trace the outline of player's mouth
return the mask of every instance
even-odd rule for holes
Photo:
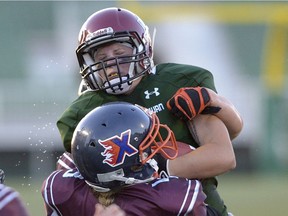
[[[119,77],[117,72],[114,72],[108,75],[108,79],[109,81]]]

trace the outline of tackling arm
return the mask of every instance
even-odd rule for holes
[[[216,107],[220,107],[222,108],[218,112],[213,114],[223,121],[228,130],[229,134],[231,140],[237,137],[241,131],[243,127],[243,121],[239,113],[232,103],[229,100],[222,96],[217,94],[213,90],[206,88],[208,90],[210,97],[211,101],[209,106]]]
[[[229,171],[230,170],[236,168],[236,161],[234,152],[232,144],[226,127],[222,121],[217,117],[213,115],[198,115],[192,120],[188,122],[190,130],[196,141],[199,143],[200,147],[191,152],[177,158],[169,161],[168,166],[168,171],[170,175],[173,175],[192,179],[195,178],[199,179],[213,177]]]
[[[241,131],[243,126],[243,122],[240,115],[236,109],[231,102],[224,97],[219,95],[212,90],[207,88],[197,86],[199,87],[189,87],[181,88],[168,100],[166,104],[171,113],[172,113],[179,118],[185,121],[189,121],[199,114],[212,114],[218,117],[224,123],[228,130],[231,140],[238,136]]]

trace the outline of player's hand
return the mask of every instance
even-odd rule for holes
[[[211,102],[210,96],[207,89],[203,87],[183,87],[185,88],[180,88],[173,96],[172,98],[168,100],[166,105],[167,107],[173,114],[181,119],[185,120],[189,120],[193,119],[196,115],[200,114],[211,114],[219,112],[219,110],[222,108],[218,107],[209,106]]]
[[[108,207],[104,207],[104,206],[98,203],[95,206],[95,211],[94,216],[113,216],[111,215],[116,216],[126,216],[126,214],[118,205],[114,204],[109,205]]]

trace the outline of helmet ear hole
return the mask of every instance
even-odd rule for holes
[[[96,143],[93,141],[92,140],[89,144],[90,147],[96,147]]]

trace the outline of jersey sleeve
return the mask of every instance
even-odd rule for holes
[[[64,170],[76,169],[76,166],[72,158],[72,157],[71,153],[67,152],[64,152],[59,158],[56,164],[56,169],[59,170],[61,169]]]
[[[163,202],[163,208],[169,212],[176,213],[176,215],[206,215],[206,206],[204,202],[206,195],[203,193],[201,183],[197,180],[191,180],[174,177],[169,177],[169,186],[167,189],[167,182],[161,185],[163,183],[155,181],[152,185],[152,187],[158,187],[159,191],[163,191],[165,199],[162,199],[158,202]],[[162,179],[162,181],[166,181],[166,179]]]
[[[183,64],[167,63],[165,64],[161,64],[157,65],[157,74],[161,76],[158,77],[163,81],[167,83],[170,87],[174,87],[177,91],[179,88],[186,87],[195,87],[197,86],[206,87],[215,91],[216,91],[213,74],[209,71],[203,68],[195,66]]]
[[[82,215],[93,216],[95,209],[96,199],[90,191],[89,187],[81,177],[77,169],[73,169],[69,170],[56,170],[43,182],[42,186],[41,191],[45,206],[47,216],[66,215]]]
[[[198,67],[194,75],[190,74],[191,78],[191,80],[197,83],[197,86],[205,87],[215,91],[216,92],[217,92],[214,80],[214,78],[213,74],[209,71],[205,69],[201,68]],[[194,86],[194,84],[191,85]]]
[[[93,109],[98,106],[104,103],[104,97],[106,97],[110,98],[110,97],[115,100],[116,97],[110,96],[103,92],[99,92],[95,93],[94,91],[89,91],[82,94],[73,102],[70,105],[63,113],[62,115],[58,120],[56,124],[60,134],[64,147],[67,152],[71,152],[71,142],[74,130],[82,118]],[[109,99],[108,101],[105,102],[109,102]]]
[[[169,177],[155,180],[151,183],[147,184],[141,184],[128,187],[123,191],[118,194],[116,199],[116,203],[123,208],[128,215],[180,215],[178,216],[191,215],[206,216],[206,206],[204,202],[206,197],[202,190],[200,182],[196,180],[190,180],[182,179],[175,177]]]
[[[56,124],[60,134],[64,147],[67,152],[71,152],[71,142],[73,134],[74,131],[79,122],[91,109],[87,110],[87,103],[89,103],[90,99],[89,94],[84,94],[79,97],[66,109],[62,115],[58,120]]]
[[[77,112],[70,108],[69,108],[65,110],[63,114],[57,122],[57,127],[59,131],[62,141],[63,144],[66,151],[71,152],[71,142],[73,134],[73,132],[76,127],[78,122],[77,119]]]

